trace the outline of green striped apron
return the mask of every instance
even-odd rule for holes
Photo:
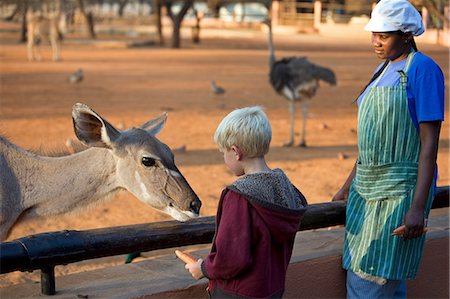
[[[418,269],[422,255],[425,237],[405,241],[402,237],[391,236],[392,231],[403,223],[404,218],[411,205],[416,183],[420,150],[420,136],[410,117],[406,88],[407,84],[407,74],[410,64],[415,53],[409,55],[404,69],[400,74],[400,86],[389,86],[375,87],[388,67],[383,72],[373,86],[367,93],[360,105],[358,113],[358,146],[359,154],[356,170],[356,174],[351,187],[347,205],[346,231],[343,256],[343,268],[354,272],[389,279],[401,280],[414,278]],[[431,207],[433,194],[431,187],[426,212],[426,218]]]

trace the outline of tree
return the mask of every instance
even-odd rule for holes
[[[14,9],[10,15],[3,18],[3,20],[8,22],[13,20],[16,16],[17,15],[19,14],[21,9],[19,8],[21,8],[19,4],[15,4],[15,8]]]
[[[28,9],[28,0],[26,0],[21,3],[21,24],[20,37],[19,41],[24,44],[27,40],[27,21],[26,17]]]
[[[182,6],[178,14],[174,14],[172,10],[172,6],[176,2],[172,0],[162,0],[166,3],[165,4],[167,11],[167,13],[171,20],[173,24],[172,42],[171,45],[172,48],[180,48],[180,31],[182,22],[184,17],[189,9],[190,8],[192,7],[194,0],[185,0],[182,2]]]
[[[162,29],[162,18],[161,14],[162,6],[161,0],[152,0],[152,7],[156,14],[156,23],[158,34],[160,46],[164,44],[164,39]]]
[[[84,2],[84,0],[77,0],[77,5],[79,10],[86,22],[87,27],[89,36],[91,39],[95,39],[96,37],[95,31],[94,28],[94,19],[92,13],[90,12],[86,14]]]
[[[444,1],[439,0],[423,0],[423,4],[429,11],[432,16],[438,20],[442,24],[436,24],[438,22],[434,21],[436,26],[437,28],[442,29],[443,25],[446,27],[449,27],[449,21],[448,17],[446,17],[443,10],[444,6],[444,2],[445,2],[447,6],[450,2],[448,0]]]
[[[124,10],[129,1],[127,0],[118,0],[119,7],[118,14],[121,18],[123,16]]]
[[[196,23],[195,24],[192,28],[192,41],[197,44],[200,43],[200,23],[203,17],[203,12],[197,10],[194,5],[192,5],[192,9],[194,13],[196,19]]]

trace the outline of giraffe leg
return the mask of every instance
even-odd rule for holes
[[[295,111],[295,101],[293,101],[289,100],[288,103],[289,107],[290,119],[290,137],[289,142],[283,145],[284,146],[288,147],[293,146],[294,142],[294,129]]]
[[[306,99],[305,99],[301,102],[302,116],[302,124],[301,141],[299,145],[301,147],[307,147],[306,140],[306,124],[308,116],[308,104]]]

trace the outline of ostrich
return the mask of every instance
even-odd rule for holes
[[[308,111],[307,104],[307,100],[313,97],[316,93],[320,79],[332,85],[336,85],[336,78],[334,73],[331,69],[316,65],[308,61],[306,57],[286,57],[276,61],[274,50],[272,32],[271,19],[266,19],[263,23],[268,26],[269,61],[270,73],[269,72],[270,83],[276,92],[286,97],[288,101],[290,117],[290,140],[284,146],[292,146],[294,143],[294,125],[296,102],[300,102],[302,111],[302,130],[300,146],[306,147],[306,123]]]

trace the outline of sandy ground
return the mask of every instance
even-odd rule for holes
[[[17,43],[18,33],[2,30],[0,42],[0,78],[1,82],[0,115],[0,133],[21,147],[46,153],[64,150],[66,141],[76,139],[72,129],[71,108],[75,102],[84,102],[117,127],[137,126],[165,111],[169,112],[168,122],[158,137],[173,149],[185,147],[185,151],[175,150],[176,163],[202,201],[202,215],[214,215],[221,190],[235,179],[225,167],[212,139],[214,131],[221,119],[234,108],[252,105],[261,105],[265,107],[273,128],[273,138],[271,150],[267,158],[270,166],[282,168],[293,182],[312,203],[329,201],[345,180],[356,158],[356,107],[352,102],[379,62],[371,51],[368,37],[360,34],[352,35],[311,34],[279,35],[275,37],[278,57],[293,56],[306,56],[312,61],[335,70],[338,81],[337,86],[322,85],[316,96],[309,104],[310,113],[307,126],[307,148],[281,146],[288,140],[289,120],[286,100],[274,92],[268,82],[268,53],[265,32],[246,30],[240,33],[209,32],[199,45],[192,44],[187,38],[182,41],[182,49],[177,50],[156,46],[129,48],[111,47],[110,37],[102,36],[94,43],[68,37],[64,42],[61,63],[52,63],[49,46],[43,47],[44,62],[27,62],[25,45]],[[94,207],[74,214],[23,222],[14,227],[8,240],[32,234],[67,229],[80,230],[166,220],[171,218],[145,205],[125,191]],[[60,275],[123,263],[123,255],[56,267],[56,274]],[[443,128],[438,159],[440,174],[438,185],[449,185],[448,156],[449,132],[447,123]],[[440,64],[448,81],[448,48],[419,43],[419,48]],[[27,281],[39,281],[39,270],[32,273],[16,272],[0,276],[0,287]],[[84,81],[75,85],[67,82],[68,75],[82,67],[86,75]],[[213,78],[227,91],[224,95],[213,95],[208,84]],[[301,132],[300,108],[295,131]]]

